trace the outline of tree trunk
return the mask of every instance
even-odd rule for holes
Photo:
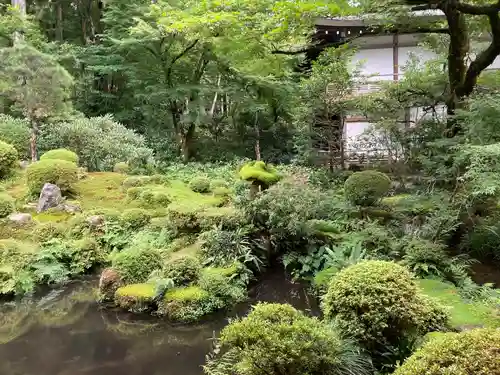
[[[30,146],[31,156],[32,162],[36,162],[38,160],[37,153],[37,141],[38,127],[35,121],[33,119],[31,122],[32,127],[31,129]]]
[[[188,163],[192,156],[192,146],[195,129],[195,124],[191,123],[187,131],[178,135],[178,139],[180,143],[181,153],[182,159],[184,163]]]
[[[57,16],[56,35],[57,39],[59,42],[63,42],[63,12],[62,1],[59,1],[56,6],[57,8]]]
[[[258,113],[256,113],[255,118],[254,126],[256,137],[255,146],[255,150],[256,160],[259,161],[261,160],[260,138],[260,130],[258,124]]]

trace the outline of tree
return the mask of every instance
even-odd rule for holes
[[[18,111],[29,120],[31,127],[31,156],[33,161],[37,161],[37,137],[40,122],[52,116],[56,116],[67,112],[71,107],[70,97],[73,80],[69,73],[50,56],[43,53],[23,42],[18,42],[14,47],[0,48],[0,88],[2,96],[9,99],[12,111]]]

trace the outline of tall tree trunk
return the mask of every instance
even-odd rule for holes
[[[37,122],[35,120],[31,120],[31,129],[30,146],[31,156],[32,162],[36,162],[38,160],[37,151],[37,139],[38,131],[39,131]]]
[[[258,125],[258,112],[256,112],[255,117],[254,127],[255,131],[256,138],[255,143],[255,152],[256,160],[259,161],[261,160],[260,138],[260,129]]]
[[[186,163],[191,159],[192,155],[192,146],[195,129],[195,125],[194,123],[189,125],[189,127],[185,133],[180,133],[178,137],[180,143],[181,149],[181,153],[183,162]]]
[[[63,13],[62,0],[61,0],[56,3],[57,10],[56,8],[57,14],[56,36],[59,42],[63,42]]]

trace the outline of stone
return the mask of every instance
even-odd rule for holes
[[[8,218],[10,221],[16,224],[20,225],[24,225],[28,224],[32,222],[32,215],[28,213],[12,213]]]
[[[62,203],[55,207],[54,209],[60,212],[64,212],[72,214],[74,214],[82,211],[80,206],[79,206],[75,204],[66,203]]]
[[[104,224],[105,220],[105,217],[102,215],[92,215],[87,218],[87,222],[93,227],[99,227]]]
[[[99,281],[99,290],[100,300],[104,302],[105,301],[112,301],[118,288],[122,286],[123,284],[122,280],[120,276],[117,271],[111,268],[107,268],[102,271]]]
[[[59,206],[63,201],[63,200],[60,188],[56,184],[46,183],[43,187],[40,194],[38,203],[37,208],[37,213],[43,212],[51,208],[55,208]]]
[[[23,206],[23,210],[25,211],[32,212],[36,212],[38,204],[39,203],[33,202],[31,202],[24,205]]]

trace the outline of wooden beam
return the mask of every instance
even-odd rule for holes
[[[393,79],[394,81],[398,81],[399,75],[399,38],[397,33],[393,34]]]

